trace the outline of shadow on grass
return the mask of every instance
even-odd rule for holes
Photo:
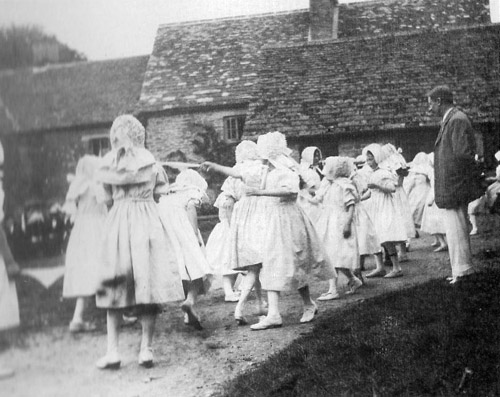
[[[240,376],[225,386],[223,396],[451,396],[459,395],[484,396],[499,395],[500,321],[500,271],[492,269],[469,277],[454,286],[442,280],[435,280],[423,285],[378,297],[330,314],[319,321],[311,333],[297,340],[285,350],[275,355],[252,371]],[[468,374],[462,380],[466,367]]]

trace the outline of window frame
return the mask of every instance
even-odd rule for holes
[[[246,119],[246,114],[239,114],[233,115],[223,117],[223,132],[224,140],[228,142],[236,142],[240,141],[244,131],[244,127]]]
[[[101,134],[89,135],[82,137],[82,141],[86,146],[86,151],[87,153],[101,157],[111,149],[111,144],[109,140],[109,135],[110,134],[106,133]],[[98,149],[98,153],[95,153],[95,145],[97,142],[99,146]]]

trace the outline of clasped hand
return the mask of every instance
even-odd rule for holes
[[[209,161],[205,161],[199,166],[199,170],[203,172],[210,172],[210,170],[214,168],[215,163]]]

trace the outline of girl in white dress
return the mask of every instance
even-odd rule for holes
[[[230,176],[224,182],[221,188],[221,192],[214,204],[215,207],[219,208],[219,217],[220,221],[214,228],[207,241],[207,258],[212,269],[214,269],[214,274],[221,274],[224,288],[226,302],[240,302],[240,308],[245,303],[252,288],[256,289],[259,297],[261,296],[260,287],[260,283],[253,279],[251,274],[243,284],[245,291],[244,297],[234,291],[234,285],[237,276],[242,273],[232,269],[231,262],[231,220],[234,208],[240,200],[244,194],[243,189],[244,184],[241,179],[235,178]],[[258,157],[256,151],[256,145],[253,141],[244,140],[235,148],[236,168],[240,167],[246,162],[254,162]],[[241,210],[236,212],[241,215]]]
[[[359,199],[356,188],[349,178],[352,171],[350,159],[346,157],[327,157],[323,169],[324,178],[314,200],[322,203],[322,213],[316,225],[316,229],[330,261],[337,271],[342,272],[348,279],[348,294],[354,293],[362,284],[361,280],[352,273],[359,268],[359,254],[356,224],[354,220],[355,204]],[[337,277],[329,280],[329,290],[318,298],[318,300],[328,300],[338,298],[337,287]]]
[[[309,218],[295,201],[299,190],[299,175],[290,169],[299,169],[289,156],[290,151],[287,147],[285,136],[278,132],[272,132],[258,137],[257,146],[259,154],[268,163],[269,171],[264,189],[250,189],[246,192],[268,202],[262,270],[260,276],[263,289],[268,290],[268,314],[257,323],[251,326],[251,330],[260,330],[282,326],[282,321],[279,310],[279,298],[280,292],[292,289],[298,289],[305,309],[299,322],[303,323],[312,321],[317,310],[316,304],[311,300],[308,285],[316,278],[325,280],[335,278],[336,274],[313,225]]]
[[[431,188],[426,199],[426,205],[424,209],[422,220],[421,230],[434,236],[437,241],[431,245],[437,248],[433,251],[437,252],[446,251],[448,247],[446,239],[446,231],[444,227],[442,209],[438,208],[434,200],[434,170],[433,166],[434,162],[434,153],[428,154],[429,166],[429,176]]]
[[[392,172],[379,166],[385,159],[381,146],[377,144],[372,144],[363,149],[363,153],[366,158],[368,165],[373,169],[373,173],[369,176],[368,186],[371,190],[371,197],[370,201],[372,220],[379,239],[388,252],[393,268],[391,272],[383,277],[389,278],[400,277],[403,275],[397,254],[396,244],[405,242],[407,236],[407,232],[403,218],[396,205],[394,195],[398,181]],[[368,274],[367,277],[373,277],[384,273],[384,269],[377,262],[377,268]]]
[[[430,188],[431,188],[429,175],[430,171],[430,166],[427,154],[423,152],[419,152],[414,158],[409,169],[409,174],[405,181],[404,187],[407,194],[410,207],[415,227],[421,229],[422,221],[423,214]]]
[[[317,174],[320,179],[322,179],[323,175],[321,171],[322,165],[323,160],[321,150],[317,147],[313,146],[309,146],[304,149],[301,154],[300,165],[300,170],[301,176],[307,170],[313,170]]]
[[[376,233],[374,225],[368,212],[367,202],[371,197],[371,192],[368,186],[368,175],[366,172],[358,171],[356,166],[353,163],[351,167],[352,171],[350,178],[357,190],[359,200],[355,202],[354,213],[354,224],[355,222],[358,238],[358,245],[360,258],[359,269],[353,272],[363,283],[363,278],[361,272],[364,268],[365,257],[373,255],[378,267],[382,267],[382,260],[381,245]],[[360,158],[357,162],[360,163]],[[366,161],[363,158],[363,163]]]
[[[320,177],[316,171],[310,168],[300,172],[301,182],[300,190],[299,192],[297,202],[315,225],[320,218],[322,211],[321,204],[315,201],[314,198],[319,187],[320,187],[321,181]]]
[[[95,363],[99,369],[118,369],[121,362],[118,350],[119,326],[123,309],[132,308],[138,314],[142,327],[142,334],[138,364],[147,368],[153,365],[152,342],[156,316],[159,310],[158,304],[181,300],[183,296],[182,285],[174,252],[175,242],[167,240],[166,228],[160,217],[155,200],[168,184],[166,173],[156,162],[152,154],[144,148],[145,129],[136,118],[130,115],[123,115],[116,118],[111,128],[110,137],[112,149],[103,159],[103,165],[97,174],[97,180],[103,183],[112,203],[104,224],[102,252],[101,261],[99,265],[101,282],[96,296],[96,306],[107,309],[107,354]]]
[[[12,329],[20,325],[19,309],[15,282],[15,278],[19,275],[20,269],[13,257],[10,249],[8,245],[4,229],[1,225],[0,228],[0,332]],[[4,204],[3,175],[4,154],[2,145],[0,143],[0,224],[2,224],[4,219],[3,204]],[[14,375],[14,370],[8,366],[0,359],[0,380],[5,379]]]
[[[235,201],[230,195],[223,191],[218,196],[213,205],[218,209],[219,223],[216,224],[208,238],[206,246],[206,254],[209,265],[214,275],[222,276],[222,281],[225,298],[225,302],[237,302],[239,299],[239,294],[235,292],[233,288],[236,277],[238,273],[230,269],[230,255],[229,238],[231,217]]]
[[[177,177],[174,184],[169,187],[168,194],[160,196],[159,205],[160,215],[166,226],[168,237],[172,240],[177,241],[176,259],[183,284],[186,298],[180,307],[185,314],[185,323],[201,331],[202,327],[199,318],[194,308],[199,295],[208,292],[212,276],[212,272],[206,257],[204,244],[198,226],[197,210],[204,201],[209,201],[206,194],[207,182],[199,173],[190,169],[182,171]]]
[[[236,152],[238,159],[241,155],[244,160],[239,162],[232,168],[222,166],[208,162],[204,163],[202,169],[221,173],[233,178],[226,181],[233,183],[239,181],[233,189],[236,195],[230,228],[230,269],[234,271],[246,271],[245,275],[240,286],[241,292],[238,303],[235,308],[234,317],[238,325],[247,325],[248,321],[244,315],[244,307],[251,292],[255,287],[258,303],[258,314],[265,314],[265,308],[261,295],[259,275],[262,265],[265,234],[261,231],[265,230],[267,212],[267,202],[254,196],[247,195],[245,190],[249,187],[262,188],[269,168],[258,158],[256,144],[250,141],[243,141],[237,147]]]
[[[107,214],[106,197],[102,184],[96,183],[95,174],[101,164],[100,158],[95,156],[87,155],[80,159],[77,165],[75,177],[71,183],[66,197],[65,208],[69,211],[74,223],[69,239],[65,259],[65,271],[63,289],[63,298],[76,298],[75,308],[72,320],[69,325],[70,332],[78,332],[91,331],[95,329],[95,325],[83,320],[83,314],[89,298],[95,295],[98,285],[98,265],[100,261],[100,248],[102,243],[104,222]]]
[[[416,232],[407,195],[403,187],[405,177],[408,175],[409,171],[405,160],[401,153],[391,144],[385,144],[382,148],[385,159],[381,167],[390,170],[395,175],[397,182],[396,187],[396,191],[394,194],[394,201],[397,209],[401,214],[407,233],[407,237],[405,241],[397,244],[398,254],[398,258],[400,262],[404,262],[408,260],[407,253],[407,243],[409,246],[409,239],[416,237]]]

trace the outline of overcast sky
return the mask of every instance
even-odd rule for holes
[[[0,0],[0,25],[21,24],[35,24],[41,26],[47,33],[55,35],[60,41],[83,53],[91,60],[107,59],[150,54],[158,26],[167,23],[216,18],[308,8],[310,0]],[[361,0],[340,0],[344,3]]]

